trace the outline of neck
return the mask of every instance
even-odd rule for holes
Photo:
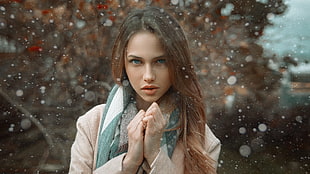
[[[136,101],[137,102],[136,106],[137,104],[137,109],[140,110],[142,110],[146,111],[152,103],[148,102],[146,102],[142,99],[139,97],[138,97]]]
[[[172,97],[173,96],[168,95],[164,95],[164,96],[157,101],[156,101],[157,103],[160,107],[163,113],[170,113],[174,110],[176,106],[174,101]],[[153,102],[147,102],[143,100],[140,96],[137,96],[136,99],[136,105],[138,110],[142,110],[146,111],[150,106]]]

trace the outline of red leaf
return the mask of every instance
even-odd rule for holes
[[[48,14],[52,11],[50,10],[42,10],[41,14],[42,13],[44,15]]]
[[[116,17],[114,16],[109,16],[109,19],[114,22],[116,19]]]
[[[28,48],[28,51],[33,52],[39,52],[43,51],[42,47],[38,46],[32,46]]]
[[[97,9],[104,9],[104,10],[108,9],[108,5],[102,4],[98,4],[97,7]]]
[[[232,72],[234,71],[228,73],[231,75],[236,75],[236,72]]]

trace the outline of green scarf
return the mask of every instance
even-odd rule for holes
[[[122,115],[129,105],[133,101],[132,88],[130,85],[125,87],[117,85],[115,85],[111,91],[108,97],[107,102],[103,114],[100,127],[98,142],[98,150],[96,164],[96,169],[103,165],[111,159],[121,154],[118,151],[120,139],[119,140],[120,134],[119,126],[120,124]],[[175,148],[178,137],[177,130],[170,131],[164,132],[161,143],[161,147],[162,146],[166,147],[167,153],[171,159],[173,152]],[[175,128],[178,123],[179,119],[179,112],[176,108],[171,114],[166,129],[171,129]],[[126,148],[122,153],[127,152]]]

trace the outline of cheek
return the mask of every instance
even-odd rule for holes
[[[140,80],[142,79],[141,74],[138,69],[132,68],[130,68],[130,67],[126,69],[126,71],[127,77],[130,83],[133,87],[137,87],[135,86],[139,85]]]
[[[172,83],[170,74],[168,70],[164,72],[163,72],[161,77],[162,81],[166,83],[168,87],[169,84],[169,87]]]
[[[140,77],[142,73],[140,69],[139,68],[135,68],[128,66],[126,69],[127,76],[129,77],[130,75],[131,78],[135,78]]]
[[[125,67],[125,72],[128,78],[131,76],[133,69],[132,71],[132,67],[131,69],[130,67],[126,62]]]

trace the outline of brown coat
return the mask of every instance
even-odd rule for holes
[[[102,166],[95,170],[96,162],[98,134],[101,119],[105,105],[103,104],[95,107],[90,110],[84,115],[79,118],[77,122],[77,131],[76,138],[72,146],[71,151],[71,161],[70,165],[69,174],[89,174],[94,173],[103,174],[107,173],[112,174],[122,174],[122,161],[125,155],[125,154],[120,155],[112,159]],[[183,166],[184,155],[181,143],[178,143],[174,151],[172,158],[170,159],[165,151],[162,148],[154,161],[151,165],[150,174],[164,174],[162,173],[177,174],[184,173],[184,164]],[[216,167],[221,147],[219,139],[216,138],[207,125],[206,126],[206,150],[209,154],[212,159],[216,161],[215,167]]]

